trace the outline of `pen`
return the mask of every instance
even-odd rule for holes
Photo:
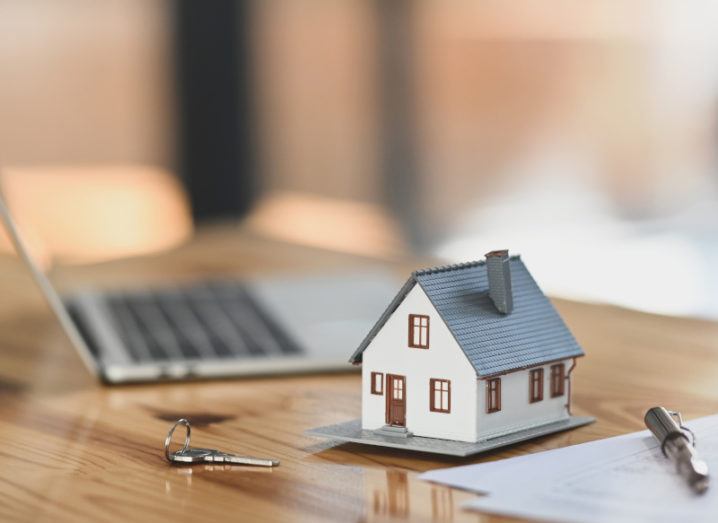
[[[695,438],[690,430],[683,425],[680,413],[671,411],[661,407],[654,407],[647,411],[644,420],[646,425],[660,443],[663,454],[675,463],[677,472],[684,477],[693,491],[700,494],[707,490],[709,482],[708,468],[706,462],[699,458],[695,448]]]

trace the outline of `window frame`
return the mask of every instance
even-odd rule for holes
[[[566,387],[566,367],[565,363],[559,363],[557,364],[551,365],[550,369],[551,373],[551,398],[561,397],[565,395]]]
[[[408,314],[408,344],[409,348],[415,348],[428,350],[430,345],[430,318],[428,315],[414,314]],[[421,345],[421,332],[423,328],[426,328],[426,343]],[[419,328],[419,340],[417,341],[414,336],[415,332],[415,328]],[[415,327],[414,322],[415,318],[419,320],[419,325]],[[421,323],[422,320],[426,320],[426,325],[425,327]]]
[[[438,378],[430,378],[429,388],[430,400],[430,411],[440,413],[451,413],[451,380]],[[436,406],[436,393],[438,392],[440,396],[440,404]],[[442,388],[436,388],[437,383],[438,385],[446,384],[446,391]],[[443,406],[444,393],[446,396],[446,408],[441,407]]]
[[[536,403],[542,401],[544,398],[544,368],[537,368],[529,371],[529,403]],[[534,386],[538,383],[538,387]]]
[[[501,411],[501,377],[488,379],[486,383],[486,411],[488,414]]]
[[[394,379],[391,390],[392,394],[389,400],[400,401],[405,401],[404,391],[405,383],[404,379]]]
[[[384,373],[372,371],[370,377],[371,381],[370,385],[371,395],[379,395],[384,396]],[[378,378],[378,388],[377,385],[377,376]]]

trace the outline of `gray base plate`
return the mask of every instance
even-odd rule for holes
[[[361,420],[357,419],[348,422],[316,428],[306,431],[306,434],[345,442],[350,442],[422,452],[464,457],[472,455],[557,432],[589,424],[596,420],[592,417],[581,417],[573,416],[567,419],[523,430],[510,434],[474,443],[415,436],[404,438],[379,435],[370,430],[361,430]]]

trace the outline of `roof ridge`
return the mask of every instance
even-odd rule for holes
[[[442,265],[422,269],[418,269],[412,272],[412,277],[422,276],[447,272],[485,265],[486,263],[485,259],[477,260],[452,264]],[[509,259],[520,259],[520,255],[516,254],[510,256]]]
[[[431,267],[422,269],[418,269],[412,272],[412,276],[421,276],[452,271],[472,267],[480,266],[485,264],[485,260],[476,260],[474,261],[464,262]]]

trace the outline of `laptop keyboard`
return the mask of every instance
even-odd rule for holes
[[[278,356],[300,354],[301,350],[266,313],[243,285],[235,282],[215,282],[185,287],[119,294],[109,294],[106,298],[108,310],[114,321],[116,330],[134,360],[140,362],[152,361],[212,359],[223,358]]]

